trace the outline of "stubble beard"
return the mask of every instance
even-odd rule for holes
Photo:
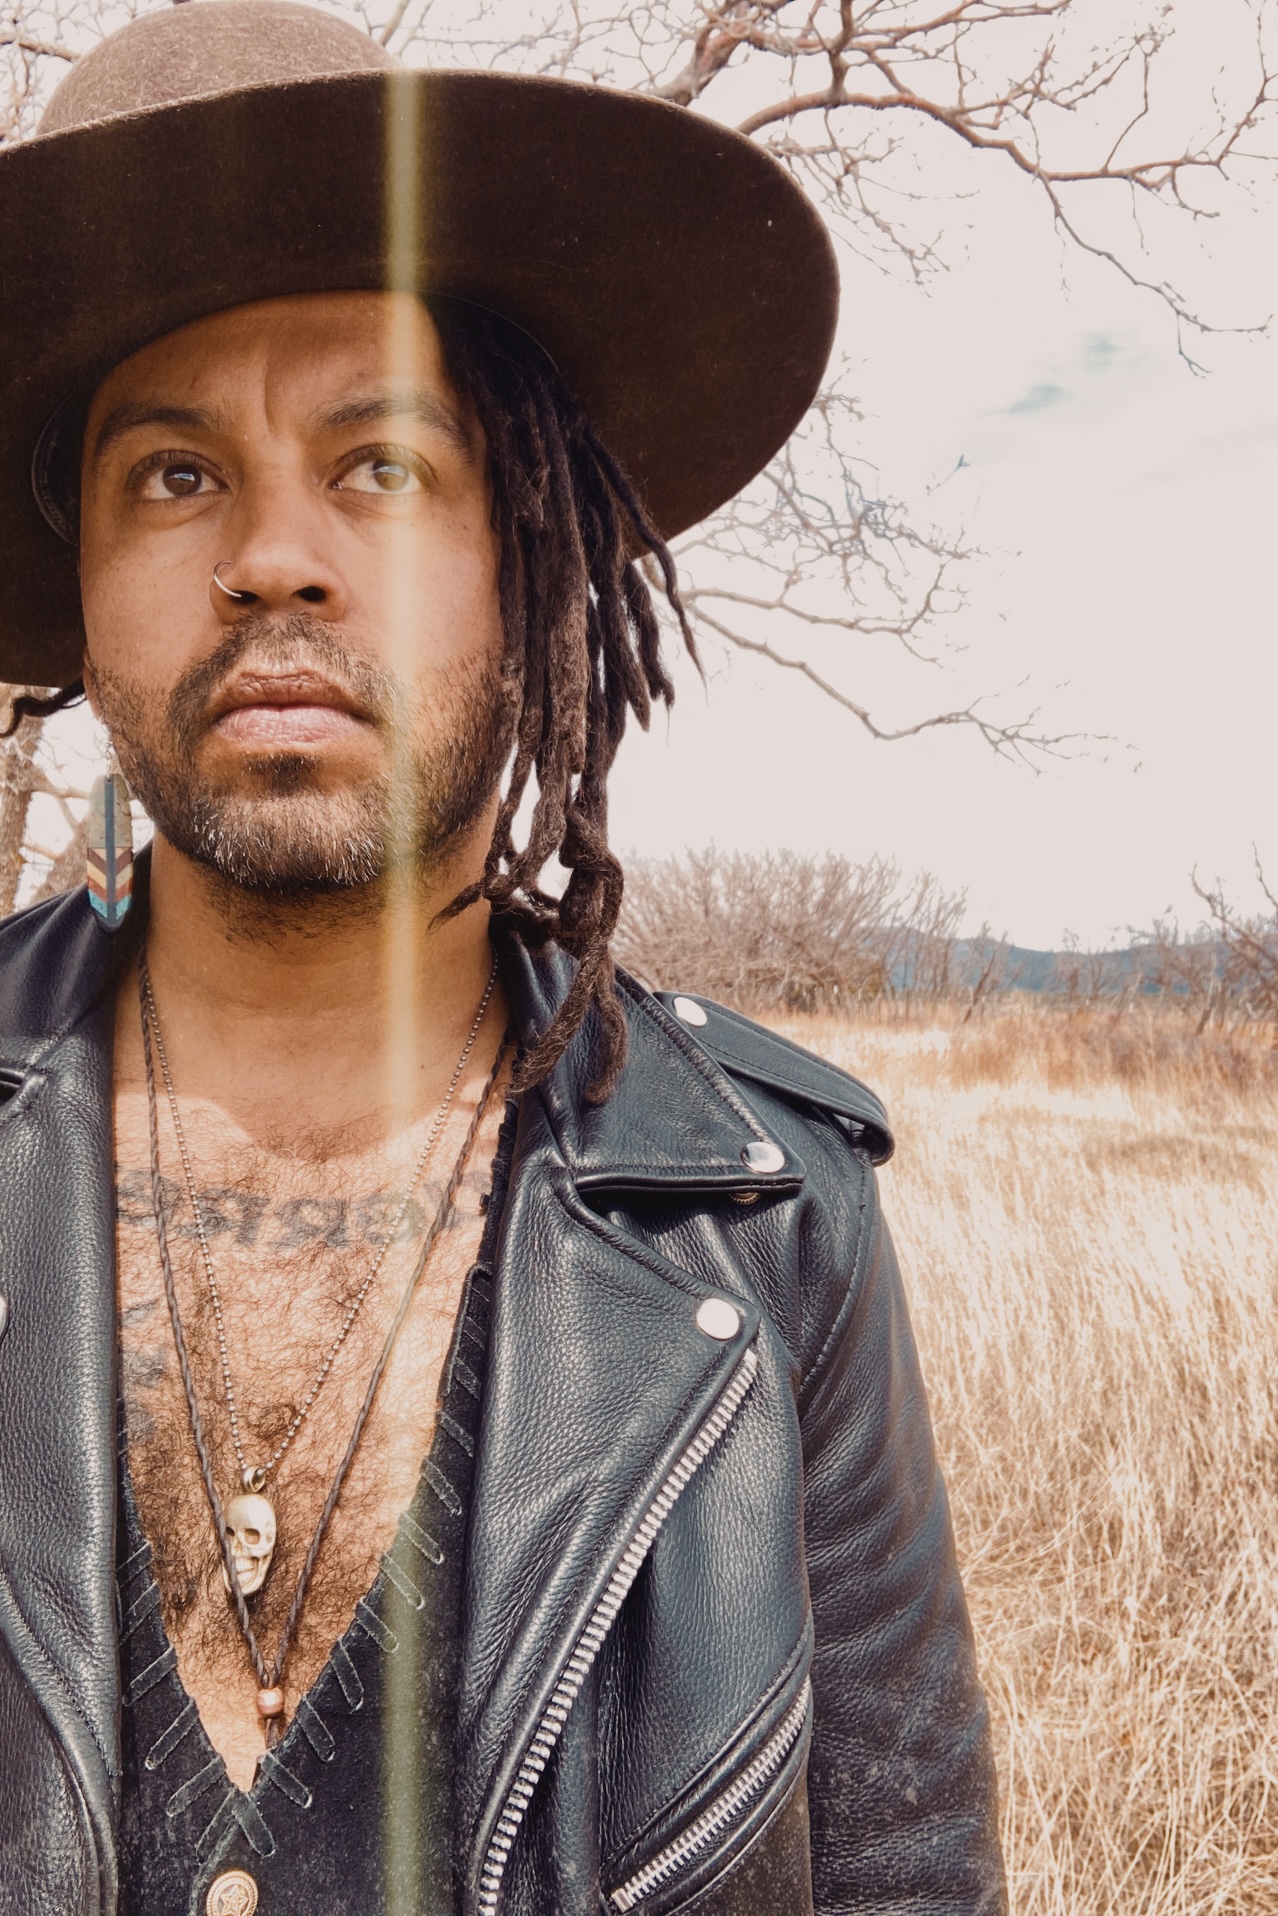
[[[440,676],[430,689],[429,710],[414,709],[395,676],[348,649],[328,626],[302,613],[282,618],[250,615],[239,622],[215,653],[181,677],[161,713],[136,681],[95,670],[97,695],[127,782],[164,838],[178,851],[249,899],[299,903],[366,891],[397,869],[436,873],[488,808],[501,776],[509,742],[497,669],[489,659],[470,660]],[[313,667],[342,687],[387,740],[389,767],[377,775],[326,788],[311,754],[284,750],[253,755],[230,782],[217,779],[201,769],[200,750],[210,727],[212,699],[240,664]]]

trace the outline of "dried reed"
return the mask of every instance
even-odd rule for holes
[[[865,1078],[888,1098],[901,1142],[883,1185],[911,1296],[996,1731],[1012,1907],[1017,1916],[1244,1916],[1278,1909],[1278,1281],[1278,1096],[1269,1045],[1187,1043],[1175,1013],[1081,1014],[1021,1005],[964,1026],[957,1012],[925,1022],[792,1020],[777,1026]]]

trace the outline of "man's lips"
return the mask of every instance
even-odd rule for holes
[[[276,748],[324,744],[348,739],[367,730],[367,723],[350,712],[331,706],[299,704],[256,704],[237,707],[218,720],[212,730],[221,738],[234,744],[263,748]]]
[[[259,749],[294,748],[348,740],[367,729],[371,721],[348,692],[316,673],[304,671],[276,674],[240,673],[214,700],[211,729],[226,742]]]

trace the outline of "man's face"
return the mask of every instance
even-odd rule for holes
[[[125,775],[165,837],[181,851],[251,890],[296,893],[337,889],[374,880],[401,852],[437,866],[490,817],[505,745],[498,691],[502,642],[495,538],[482,433],[448,378],[436,329],[420,302],[408,295],[347,293],[280,299],[235,309],[172,333],[115,368],[93,397],[82,463],[81,560],[89,695],[111,730]]]

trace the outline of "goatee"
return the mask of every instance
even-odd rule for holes
[[[161,713],[136,682],[115,673],[94,671],[98,699],[127,781],[157,828],[178,851],[249,895],[301,900],[369,886],[398,864],[435,869],[486,810],[499,781],[510,741],[498,673],[489,659],[474,660],[435,675],[415,705],[393,674],[346,647],[328,624],[302,613],[282,618],[251,614],[239,621],[215,652],[180,678]],[[378,774],[326,789],[315,755],[285,750],[256,754],[237,771],[234,784],[201,771],[200,752],[215,717],[217,694],[240,666],[315,670],[333,684],[386,741],[388,766]]]

